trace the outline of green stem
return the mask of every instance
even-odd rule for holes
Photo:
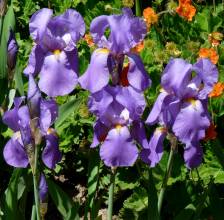
[[[136,16],[141,16],[141,12],[140,1],[139,0],[135,0],[135,6],[136,12]]]
[[[36,220],[36,208],[34,204],[32,208],[32,213],[31,220]]]
[[[112,220],[113,212],[113,199],[114,191],[115,181],[115,177],[116,173],[115,170],[112,169],[112,171],[110,179],[109,193],[108,204],[108,217],[107,215],[108,219],[107,217],[108,220]]]
[[[33,175],[33,180],[34,192],[34,196],[35,202],[36,212],[37,220],[40,220],[40,208],[39,199],[38,190],[37,175],[37,169],[38,153],[38,148],[39,147],[35,146],[35,156],[34,160]]]
[[[171,147],[169,157],[167,164],[167,166],[165,174],[162,185],[162,187],[159,194],[158,201],[158,211],[160,215],[161,211],[161,210],[164,197],[167,185],[167,183],[171,173],[172,167],[174,156],[175,151],[177,143],[177,141],[175,137],[171,137],[170,143],[171,141]]]

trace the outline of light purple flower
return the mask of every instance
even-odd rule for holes
[[[10,33],[8,42],[7,47],[7,65],[9,69],[9,70],[13,70],[15,67],[16,63],[16,59],[18,51],[18,45],[16,41],[15,36],[12,30],[10,28]]]
[[[76,10],[69,9],[63,14],[52,18],[53,10],[44,8],[36,12],[30,19],[30,33],[35,43],[35,44],[31,52],[28,65],[24,71],[26,75],[32,74],[34,76],[39,73],[40,74],[39,87],[41,91],[52,97],[69,94],[73,90],[77,83],[78,77],[78,59],[76,45],[77,41],[85,34],[85,26],[84,21],[80,14]]]

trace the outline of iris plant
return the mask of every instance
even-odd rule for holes
[[[203,152],[200,142],[205,136],[205,131],[209,126],[211,122],[207,107],[208,95],[212,90],[213,86],[218,81],[218,72],[216,66],[208,59],[200,59],[193,65],[182,59],[171,59],[164,71],[161,80],[162,89],[145,123],[152,125],[158,123],[160,127],[156,129],[149,143],[148,147],[143,150],[141,154],[143,160],[153,167],[160,161],[163,151],[163,141],[167,133],[171,132],[185,145],[184,150],[184,157],[187,167],[192,168],[196,167],[201,163]]]

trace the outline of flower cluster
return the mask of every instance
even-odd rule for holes
[[[196,8],[192,5],[191,0],[179,0],[179,5],[176,9],[176,11],[180,16],[185,18],[186,20],[191,21],[193,20],[191,19],[195,16],[196,12]]]
[[[141,152],[142,159],[153,167],[160,161],[163,151],[163,141],[168,132],[172,133],[185,145],[184,152],[184,157],[187,167],[191,168],[196,167],[202,162],[202,149],[199,142],[205,137],[205,131],[211,124],[207,106],[208,95],[212,91],[213,85],[218,81],[218,72],[216,66],[207,59],[200,59],[193,65],[182,59],[172,59],[166,67],[161,80],[162,89],[145,123],[152,124],[159,123],[160,127],[156,129],[149,143],[149,146]]]
[[[86,71],[79,79],[82,88],[89,90],[91,93],[88,104],[91,112],[96,115],[97,119],[94,128],[94,137],[91,147],[95,147],[102,142],[100,150],[100,155],[105,164],[110,167],[127,166],[131,166],[136,160],[138,156],[138,150],[135,141],[143,145],[147,145],[146,137],[143,125],[141,121],[141,116],[144,110],[146,104],[144,98],[143,91],[148,88],[151,82],[146,71],[139,55],[132,52],[132,49],[143,40],[146,34],[146,23],[141,19],[133,16],[132,11],[128,8],[124,8],[122,15],[100,16],[93,20],[90,27],[90,30],[94,43],[99,47],[93,52],[90,63]],[[108,39],[104,32],[108,28],[111,30]]]

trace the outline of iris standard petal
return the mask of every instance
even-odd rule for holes
[[[142,91],[146,89],[151,85],[151,81],[145,69],[140,57],[136,54],[132,54],[131,53],[127,54],[129,61],[129,67],[127,76],[129,84],[135,88],[141,91]]]
[[[41,130],[44,134],[46,134],[48,129],[54,122],[58,115],[58,106],[56,102],[52,99],[50,100],[46,100],[42,99],[40,103],[40,119],[39,117],[40,122],[40,126]]]
[[[71,9],[67,9],[64,13],[58,16],[53,17],[50,21],[48,25],[48,27],[52,34],[53,34],[58,37],[61,37],[67,44],[70,42],[66,42],[65,36],[68,34],[71,35],[71,40],[75,43],[84,35],[85,31],[85,24],[83,19],[79,12],[78,12],[75,10]]]
[[[106,138],[100,149],[100,154],[101,158],[107,166],[111,167],[128,166],[132,166],[136,160],[138,156],[138,150],[134,143],[133,142],[129,132],[128,128],[124,126],[124,127],[115,128],[109,131],[109,132]]]
[[[103,89],[91,95],[88,101],[88,105],[90,112],[91,112],[98,116],[103,114],[106,110],[107,111],[108,106],[113,102],[113,96],[105,89]]]
[[[40,90],[47,94],[49,97],[62,96],[68,94],[73,91],[73,90],[77,83],[77,52],[75,48],[73,51],[66,52],[64,51],[60,51],[59,54],[54,54],[50,52],[49,52],[45,58],[43,66],[41,70],[40,76],[39,85]]]
[[[23,71],[25,75],[29,76],[29,74],[33,74],[34,76],[40,72],[43,65],[45,56],[45,52],[40,45],[35,45],[32,49],[32,50],[29,56],[29,59],[27,67]]]
[[[184,150],[184,159],[187,167],[191,169],[191,168],[195,168],[199,166],[200,165],[202,161],[203,153],[202,147],[201,147],[199,142],[195,142],[187,144]]]
[[[160,115],[162,111],[164,105],[165,99],[169,98],[170,95],[169,94],[165,92],[161,92],[157,98],[149,115],[146,121],[147,124],[153,124],[157,123]]]
[[[100,90],[107,85],[109,81],[109,77],[108,62],[109,51],[105,49],[97,49],[92,54],[90,63],[85,73],[79,78],[79,82],[82,88],[89,90],[92,93],[94,93]]]
[[[130,117],[133,120],[139,120],[145,108],[146,104],[144,96],[142,93],[140,93],[130,86],[126,87],[119,87],[119,91],[117,93],[116,97],[116,101],[129,111]]]
[[[51,18],[53,14],[53,10],[46,8],[44,8],[39,10],[33,14],[30,20],[29,26],[30,32],[30,34],[34,41],[37,42],[41,41],[45,33],[48,23]]]
[[[188,143],[192,141],[192,140],[196,140],[198,141],[205,137],[205,130],[209,127],[210,123],[209,117],[207,113],[207,110],[205,110],[203,104],[198,100],[191,100],[189,101],[184,103],[178,115],[177,116],[172,128],[173,131],[178,138],[184,143]]]
[[[148,149],[148,147],[149,149],[148,142],[146,135],[145,128],[143,123],[139,121],[135,121],[134,120],[133,125],[131,129],[131,135],[142,147]]]
[[[198,62],[194,64],[193,69],[197,74],[196,78],[197,77],[201,79],[201,84],[202,82],[203,88],[199,91],[198,98],[201,99],[205,99],[209,96],[208,95],[212,90],[214,85],[218,80],[218,70],[216,66],[208,59],[200,59],[197,61]]]
[[[10,165],[16,167],[22,167],[24,168],[28,166],[29,161],[23,145],[21,145],[21,141],[17,140],[22,137],[19,137],[19,132],[18,132],[13,135],[13,136],[6,144],[3,151],[3,155],[6,162]]]
[[[4,124],[5,124],[11,129],[14,131],[19,131],[19,127],[18,123],[19,119],[18,114],[18,108],[15,108],[15,107],[11,110],[9,110],[5,112],[2,119]]]
[[[45,136],[46,140],[46,145],[42,153],[42,159],[44,163],[48,168],[53,169],[54,169],[57,163],[61,161],[62,156],[59,150],[58,136],[57,138],[54,134],[50,134]]]
[[[143,161],[148,164],[151,166],[149,167],[155,167],[157,163],[161,160],[163,153],[163,143],[164,139],[166,136],[166,132],[164,128],[158,128],[154,131],[153,135],[150,140],[149,145],[148,143],[149,147],[148,149],[143,149],[140,155]]]
[[[161,80],[161,84],[164,89],[169,93],[174,93],[176,96],[181,97],[184,95],[185,89],[188,84],[190,81],[191,74],[192,70],[192,65],[180,58],[174,58],[176,59],[171,59],[164,70],[163,73]]]

